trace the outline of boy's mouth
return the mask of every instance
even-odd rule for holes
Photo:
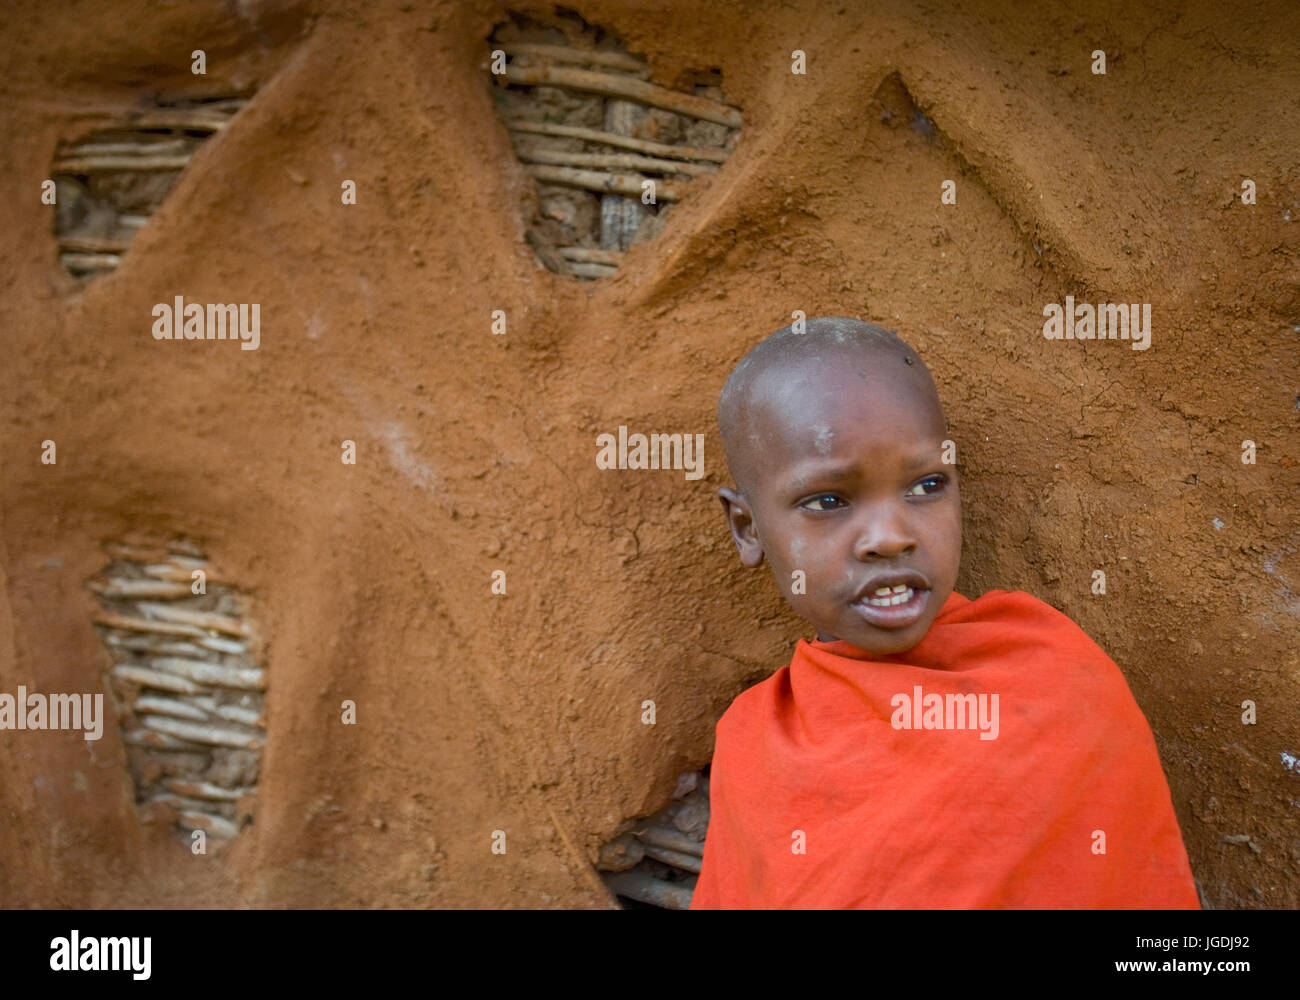
[[[923,577],[911,572],[890,577],[879,577],[865,586],[851,605],[868,623],[877,627],[889,629],[905,628],[915,623],[923,614],[928,604],[930,591]]]
[[[900,605],[912,599],[915,593],[915,589],[902,583],[891,587],[883,587],[877,588],[873,595],[866,599],[866,603],[874,607],[884,607]]]

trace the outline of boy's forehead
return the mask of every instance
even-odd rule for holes
[[[850,420],[868,419],[888,423],[895,431],[902,424],[936,429],[941,434],[945,423],[934,388],[927,375],[906,364],[896,355],[882,357],[883,351],[830,351],[788,359],[784,365],[772,365],[757,374],[749,387],[747,405],[741,408],[748,436],[824,439],[835,426]]]
[[[754,347],[730,374],[719,398],[718,417],[728,462],[741,490],[761,470],[770,469],[779,450],[788,458],[807,454],[816,457],[840,451],[845,436],[856,436],[855,448],[874,448],[881,437],[918,440],[946,438],[946,423],[934,382],[920,357],[896,334],[864,322],[842,317],[808,319],[805,334],[796,333],[792,326],[776,332]]]

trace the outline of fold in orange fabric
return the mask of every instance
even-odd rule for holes
[[[791,664],[738,696],[719,722],[710,780],[711,813],[702,867],[690,908],[1051,908],[1199,908],[1198,896],[1153,736],[1120,670],[1071,619],[1027,593],[993,590],[973,601],[953,592],[922,641],[908,652],[874,657],[845,642],[798,642]]]

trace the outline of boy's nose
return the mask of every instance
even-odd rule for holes
[[[854,546],[854,557],[863,561],[873,558],[890,558],[909,553],[916,548],[916,540],[902,511],[894,509],[877,509],[865,517]]]

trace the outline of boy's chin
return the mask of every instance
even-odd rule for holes
[[[913,628],[880,635],[862,637],[847,635],[842,638],[862,651],[875,655],[889,655],[906,652],[919,644],[925,633],[925,629],[921,629],[917,633]]]
[[[906,628],[898,629],[882,629],[863,624],[847,628],[824,630],[819,628],[817,635],[820,641],[844,641],[864,652],[875,655],[889,655],[906,652],[920,643],[928,630],[930,623],[927,617]]]

